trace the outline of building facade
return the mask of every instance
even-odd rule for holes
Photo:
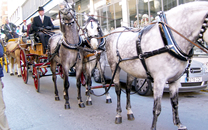
[[[7,4],[7,0],[2,0],[0,3],[0,25],[4,24],[5,19],[8,18],[8,13]]]
[[[97,15],[97,17],[104,32],[104,33],[108,33],[112,30],[118,27],[124,26],[133,27],[142,27],[151,22],[156,18],[158,11],[166,11],[178,5],[183,4],[189,2],[196,1],[194,0],[74,0],[76,4],[75,9],[77,13],[77,17],[79,25],[83,27],[85,21],[83,15],[85,13],[89,13]],[[17,4],[18,5],[9,16],[10,21],[11,21],[17,25],[21,25],[23,20],[27,20],[29,25],[30,21],[30,18],[38,15],[37,10],[39,6],[44,6],[46,15],[50,16],[55,18],[58,13],[59,5],[60,0],[22,0],[21,5]],[[8,0],[13,1],[15,0]],[[10,4],[7,5],[10,6]]]

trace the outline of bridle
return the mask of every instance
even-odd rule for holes
[[[92,38],[94,38],[98,40],[99,38],[101,41],[99,45],[100,48],[104,46],[105,44],[105,40],[106,39],[102,38],[99,37],[103,37],[103,33],[100,26],[99,21],[92,16],[89,16],[89,17],[86,22],[86,24],[84,28],[85,29],[83,29],[87,36],[86,39],[90,42]],[[97,35],[89,35],[88,33],[88,29],[87,28],[88,24],[92,24],[91,25],[92,30],[94,28],[93,23],[94,22],[98,25],[97,29],[98,33]]]

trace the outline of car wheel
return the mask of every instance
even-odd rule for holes
[[[150,84],[149,86],[147,81],[147,80],[139,78],[136,78],[135,81],[135,89],[139,95],[145,96],[152,95],[153,91],[152,90],[152,86],[150,82],[149,84]]]
[[[99,71],[96,67],[93,72],[93,77],[95,82],[100,83],[101,83],[101,76]]]

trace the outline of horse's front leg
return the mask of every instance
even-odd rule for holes
[[[65,105],[65,109],[70,109],[70,105],[69,101],[68,90],[69,86],[70,86],[68,78],[68,74],[69,68],[67,67],[63,67],[63,72],[64,86],[64,93]],[[67,66],[64,64],[63,64],[63,65]]]
[[[76,76],[77,84],[76,82],[77,87],[78,97],[77,96],[78,102],[78,104],[80,108],[84,108],[85,106],[85,105],[82,100],[81,91],[81,80],[82,66],[82,60],[78,59],[80,60],[77,60],[76,67]]]
[[[101,82],[103,86],[107,83],[105,83],[104,72],[104,68],[102,69],[100,62],[101,61],[98,61],[97,66],[98,69],[100,73],[101,77]],[[109,93],[110,92],[106,93],[106,103],[112,103],[111,97]],[[105,86],[105,91],[107,91],[107,89]]]
[[[85,88],[86,86],[86,97],[87,95],[86,105],[90,105],[88,106],[92,105],[92,99],[90,94],[91,88],[92,83],[90,73],[92,71],[86,70],[85,71],[85,75],[86,83]]]
[[[125,101],[127,101],[126,105],[127,115],[128,120],[134,120],[135,119],[133,113],[131,109],[130,96],[131,89],[132,87],[132,83],[134,79],[134,77],[128,74],[127,75],[127,83],[126,92],[126,96],[127,100]]]
[[[60,99],[58,93],[57,85],[56,80],[57,82],[56,69],[56,65],[57,63],[56,62],[52,60],[51,63],[52,79],[54,83],[54,87],[55,91],[54,90],[55,96],[55,101],[59,101]]]
[[[173,120],[174,126],[175,124],[178,128],[178,130],[187,130],[186,126],[182,125],[182,123],[180,121],[178,111],[178,89],[181,85],[180,80],[178,80],[173,83],[169,85],[170,97],[170,99],[172,107]]]
[[[166,80],[163,80],[165,79],[161,77],[160,79],[155,78],[154,81],[154,85],[153,89],[154,97],[153,114],[153,120],[151,130],[156,130],[156,127],[157,119],[161,112],[161,101],[163,93],[163,91],[165,84]],[[158,75],[157,77],[159,77]]]
[[[118,67],[113,81],[114,81],[115,87],[115,91],[117,95],[117,110],[116,108],[117,114],[115,119],[115,123],[118,124],[122,123],[122,119],[121,112],[122,112],[120,100],[121,90],[119,79],[120,67]],[[114,74],[114,72],[115,66],[113,66],[113,70],[111,66],[111,69]]]

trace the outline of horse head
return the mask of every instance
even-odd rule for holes
[[[85,16],[86,23],[84,29],[86,33],[87,36],[86,36],[88,43],[91,48],[95,50],[98,49],[99,46],[103,46],[104,42],[104,40],[105,39],[101,38],[102,39],[98,38],[103,36],[103,34],[101,28],[99,24],[99,22],[93,15],[91,16],[87,16],[85,13],[84,17]]]
[[[68,26],[74,23],[75,21],[76,16],[75,16],[76,14],[75,13],[74,6],[75,4],[73,0],[66,0],[62,1],[59,5],[60,7],[59,12],[59,16],[61,28],[61,30],[63,26],[65,25],[67,26],[68,24]]]

